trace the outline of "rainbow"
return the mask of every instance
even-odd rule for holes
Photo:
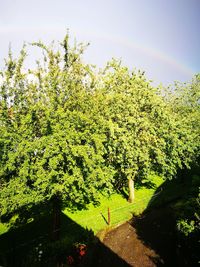
[[[171,56],[157,49],[152,48],[152,47],[141,44],[142,43],[133,42],[125,38],[122,38],[118,36],[109,35],[101,32],[96,33],[93,31],[85,30],[81,31],[80,29],[74,28],[70,29],[70,33],[75,36],[78,34],[85,39],[88,38],[88,39],[95,38],[99,39],[119,45],[129,49],[132,49],[139,52],[151,57],[181,72],[191,78],[196,72],[190,68],[183,63]],[[0,33],[4,33],[19,32],[33,32],[41,34],[42,33],[49,33],[59,35],[59,37],[64,36],[66,32],[66,28],[60,25],[60,28],[58,25],[54,26],[40,27],[34,27],[32,28],[24,26],[20,27],[15,27],[14,25],[11,27],[0,27]]]
[[[194,75],[195,72],[184,64],[180,62],[171,56],[161,51],[148,46],[148,47],[143,45],[143,44],[138,43],[129,41],[128,39],[122,38],[115,36],[110,36],[103,34],[104,35],[91,34],[94,36],[98,38],[103,39],[107,41],[109,41],[118,45],[120,45],[129,49],[132,49],[149,56],[178,70],[184,74],[190,77]]]

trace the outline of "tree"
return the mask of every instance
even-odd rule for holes
[[[37,68],[29,71],[23,70],[23,63],[26,57],[25,46],[22,50],[18,60],[13,59],[10,51],[5,70],[1,72],[2,81],[0,95],[1,108],[0,113],[1,136],[0,143],[1,148],[0,161],[1,166],[0,177],[1,184],[0,199],[0,216],[7,214],[13,215],[21,210],[28,210],[35,205],[50,201],[57,211],[63,203],[72,208],[82,207],[90,202],[97,203],[100,192],[109,192],[112,186],[113,168],[105,164],[104,155],[105,151],[104,144],[106,137],[102,130],[103,119],[92,116],[90,108],[93,101],[91,86],[93,75],[92,67],[81,62],[81,55],[85,47],[81,45],[70,48],[68,44],[68,35],[63,42],[63,53],[41,43],[32,44],[41,48],[44,54],[43,60],[37,62]]]
[[[176,119],[179,123],[180,130],[179,131],[184,141],[185,150],[182,158],[188,159],[185,162],[185,167],[190,169],[192,161],[192,165],[199,165],[200,153],[199,155],[200,147],[200,119],[199,121],[200,113],[200,76],[198,73],[190,82],[186,83],[182,83],[176,82],[174,86],[167,91],[165,91],[165,100],[170,107]]]
[[[199,174],[200,166],[200,119],[200,75],[196,74],[190,82],[184,84],[176,82],[172,91],[166,95],[166,99],[173,110],[175,116],[181,125],[182,129],[182,135],[185,135],[185,148],[186,146],[185,156],[190,159],[183,170],[183,178],[191,180],[190,190],[183,200],[182,200],[177,213],[178,220],[177,221],[177,228],[179,235],[179,241],[181,244],[180,248],[184,254],[185,260],[192,265],[197,265],[199,261],[200,223],[200,196],[199,192],[200,180]],[[184,175],[186,167],[192,170],[186,172],[187,176]]]
[[[49,201],[53,203],[55,211],[60,209],[63,202],[70,208],[76,208],[83,207],[90,202],[97,203],[100,192],[110,193],[117,184],[129,184],[129,202],[134,201],[134,181],[139,182],[152,171],[164,174],[171,179],[178,169],[189,165],[193,159],[195,146],[191,146],[193,136],[192,127],[183,124],[184,116],[174,108],[171,101],[162,96],[157,88],[153,88],[142,73],[131,72],[125,67],[121,66],[120,62],[113,60],[102,70],[98,72],[91,66],[82,63],[81,58],[84,48],[82,44],[69,47],[68,34],[62,44],[62,49],[57,50],[40,42],[31,44],[42,49],[43,57],[37,64],[36,68],[28,71],[23,68],[23,64],[26,57],[26,46],[22,49],[18,59],[13,59],[11,51],[1,74],[0,103],[0,150],[0,215],[19,213],[19,210],[29,210],[32,206]]]
[[[120,62],[113,59],[99,75],[98,89],[99,99],[99,111],[108,122],[107,139],[106,147],[107,151],[106,161],[116,170],[115,177],[116,183],[128,183],[129,191],[129,201],[133,203],[134,197],[134,180],[138,181],[148,176],[150,172],[155,171],[161,174],[164,174],[166,178],[172,178],[176,173],[178,168],[182,168],[189,165],[192,160],[194,149],[190,147],[192,139],[191,132],[176,115],[171,107],[160,94],[158,89],[152,87],[149,82],[145,79],[144,73],[132,73],[125,67],[121,66]]]

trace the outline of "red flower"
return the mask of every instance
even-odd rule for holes
[[[79,254],[80,256],[84,256],[86,253],[86,251],[84,250],[80,250]]]
[[[67,264],[72,265],[74,262],[74,258],[71,256],[67,256]]]
[[[83,257],[86,253],[86,245],[82,244],[81,243],[78,247],[78,252],[81,257]]]

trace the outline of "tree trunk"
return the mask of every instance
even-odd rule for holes
[[[131,203],[133,203],[134,199],[134,180],[131,178],[129,178],[128,181],[129,193],[129,197],[128,201]]]

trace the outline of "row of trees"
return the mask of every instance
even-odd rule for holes
[[[105,68],[97,71],[93,66],[83,63],[81,59],[85,47],[81,44],[69,47],[68,34],[58,50],[51,46],[46,46],[40,42],[31,44],[42,49],[43,57],[32,70],[24,70],[24,62],[27,56],[25,45],[18,58],[14,59],[10,50],[4,69],[1,73],[0,102],[0,212],[1,216],[8,214],[12,215],[22,209],[28,209],[32,206],[52,200],[64,203],[70,208],[83,207],[89,203],[98,201],[99,193],[109,194],[119,186],[127,184],[129,188],[129,201],[134,201],[134,181],[138,182],[147,177],[149,173],[153,171],[164,174],[165,178],[172,178],[176,173],[178,169],[189,168],[190,164],[198,158],[199,138],[199,110],[200,76],[196,75],[192,82],[186,85],[178,84],[171,91],[152,87],[150,83],[141,72],[132,72],[126,67],[122,66],[120,62],[113,59]]]

